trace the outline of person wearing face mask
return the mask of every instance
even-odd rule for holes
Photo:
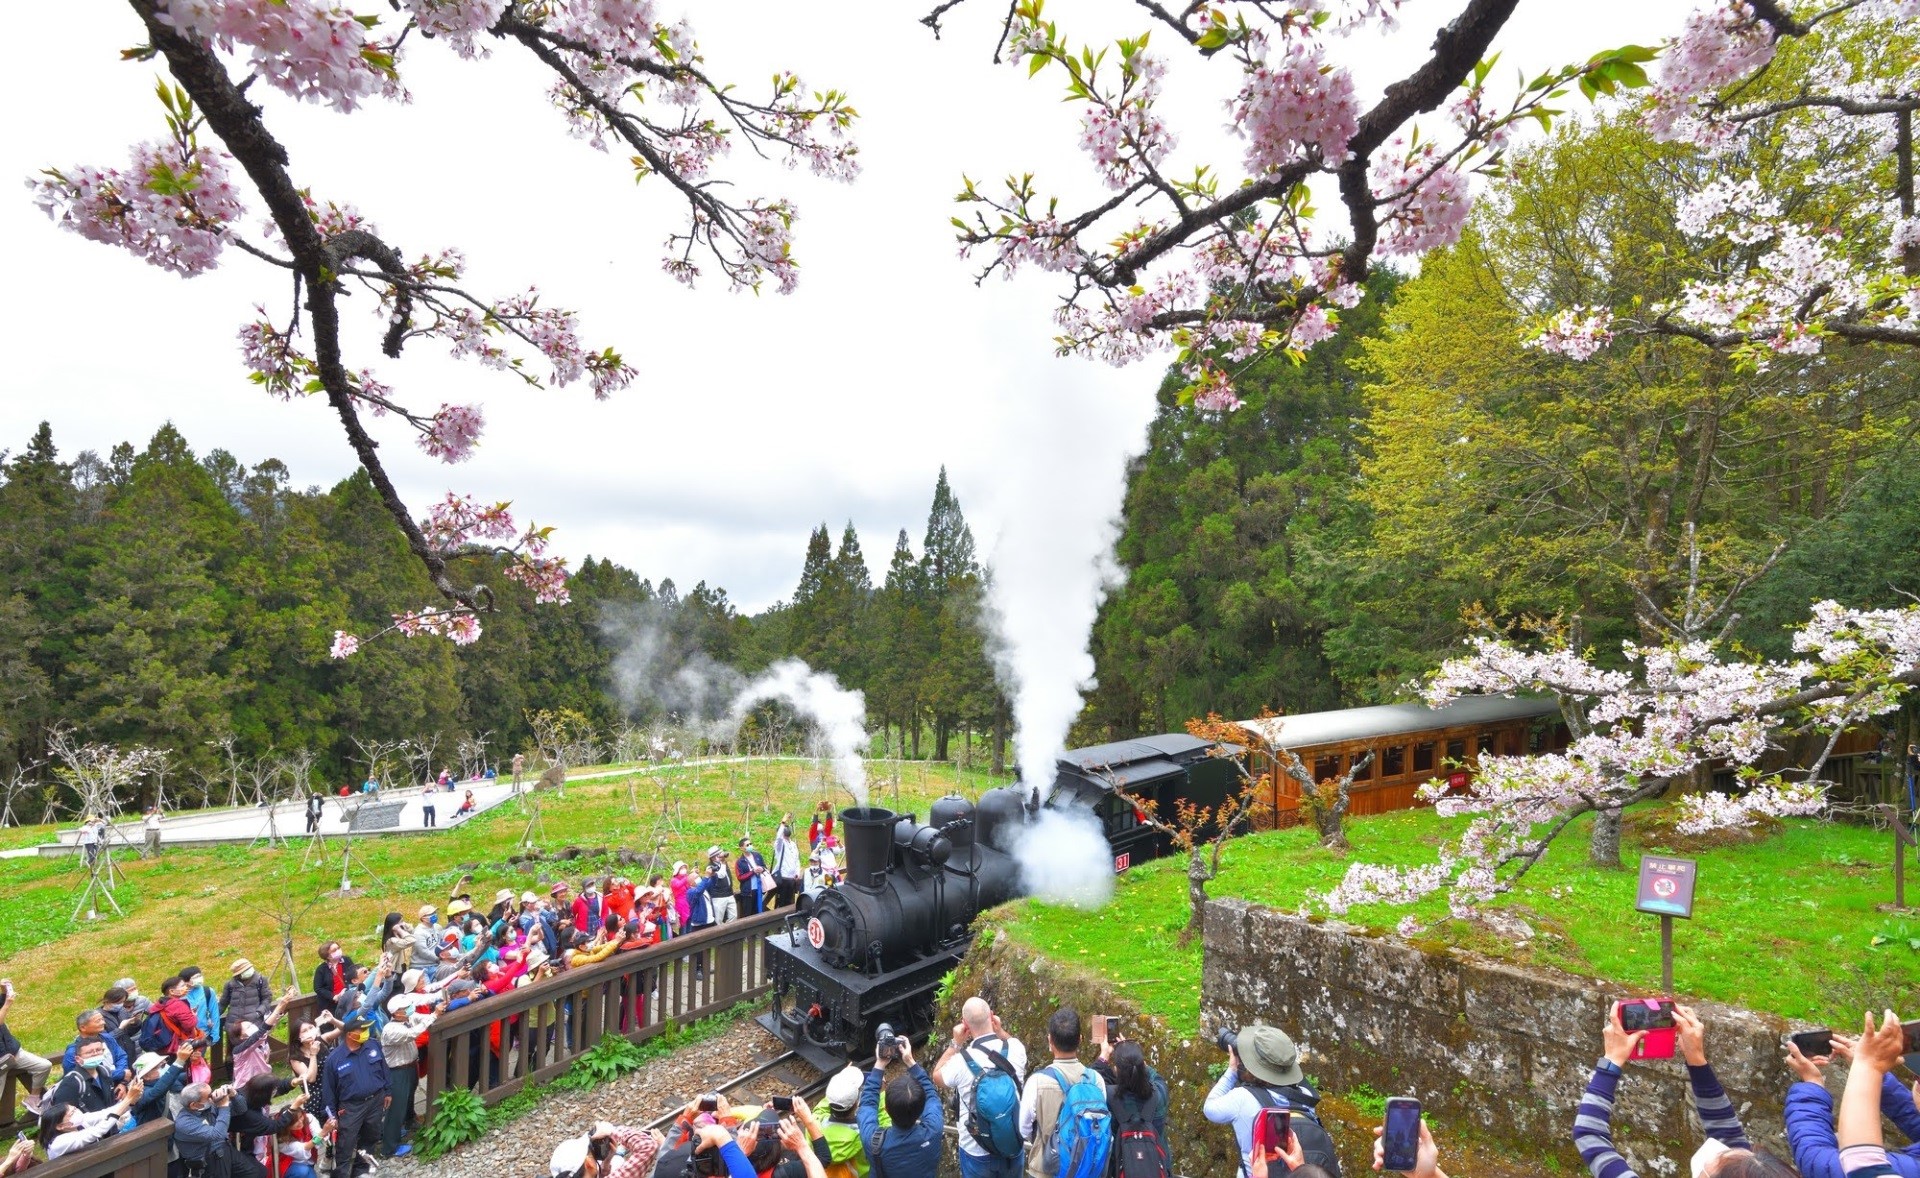
[[[1754,1147],[1706,1057],[1703,1024],[1689,1007],[1671,1006],[1677,1030],[1677,1044],[1686,1064],[1694,1109],[1708,1137],[1691,1160],[1691,1178],[1795,1178],[1795,1171],[1782,1160]],[[1624,1068],[1647,1032],[1627,1032],[1621,1024],[1617,1002],[1609,1011],[1603,1031],[1604,1051],[1577,1110],[1573,1131],[1574,1144],[1594,1178],[1638,1178],[1625,1160],[1613,1147],[1610,1119]]]
[[[378,1150],[385,1111],[391,1098],[391,1080],[380,1044],[371,1037],[372,1020],[357,1014],[343,1025],[343,1042],[328,1055],[322,1067],[322,1110],[327,1127],[335,1131],[335,1178],[353,1178],[353,1174],[367,1172],[358,1155]]]
[[[225,1087],[214,1089],[203,1083],[188,1085],[182,1094],[183,1106],[174,1118],[173,1146],[188,1175],[198,1173],[204,1178],[227,1178],[231,1171],[232,1152],[230,1138],[232,1089]]]
[[[206,985],[203,973],[197,966],[188,966],[181,969],[178,976],[186,982],[188,988],[183,996],[198,1023],[212,1044],[219,1044],[221,1031],[221,1008],[217,997],[210,987]]]
[[[323,1039],[321,1028],[313,1022],[301,1021],[295,1025],[290,1037],[291,1047],[288,1058],[289,1067],[296,1081],[310,1087],[320,1083],[320,1067],[329,1048]]]
[[[437,960],[441,934],[437,909],[432,905],[422,905],[417,914],[417,919],[413,927],[413,943],[411,957],[412,965],[424,968]]]
[[[85,1148],[119,1131],[131,1105],[143,1094],[137,1079],[111,1104],[99,1110],[85,1111],[75,1106],[52,1101],[44,1108],[38,1137],[45,1142],[49,1161],[56,1160],[68,1154]]]
[[[144,1053],[133,1063],[133,1071],[143,1086],[143,1092],[131,1109],[136,1126],[160,1119],[166,1115],[168,1097],[183,1091],[187,1084],[192,1047],[182,1046],[171,1058],[155,1053]]]
[[[243,1088],[256,1076],[272,1074],[270,1034],[282,1017],[287,1006],[300,997],[297,987],[290,986],[280,1000],[267,1010],[259,1023],[250,1019],[230,1016],[227,1024],[233,1083]]]
[[[218,1004],[229,1022],[238,1019],[258,1024],[268,1021],[268,1014],[275,1004],[270,984],[266,978],[257,971],[249,960],[242,958],[233,962],[230,968],[230,977],[223,987]]]
[[[71,1105],[83,1112],[95,1112],[113,1105],[118,1101],[111,1057],[106,1043],[99,1039],[88,1039],[79,1045],[75,1062],[48,1095],[47,1104]]]
[[[328,941],[321,946],[319,951],[320,963],[313,977],[313,993],[321,999],[323,1006],[331,1006],[351,980],[355,964],[346,956],[338,941]]]

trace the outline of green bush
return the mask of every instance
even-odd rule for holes
[[[553,1083],[560,1087],[575,1090],[587,1090],[638,1070],[650,1059],[650,1053],[618,1033],[608,1033],[596,1044],[576,1059],[572,1066]]]
[[[460,1145],[479,1139],[489,1127],[489,1112],[477,1092],[464,1088],[448,1088],[437,1097],[431,1117],[418,1133],[415,1143],[416,1154],[425,1161],[437,1157]]]
[[[1355,1086],[1345,1094],[1347,1100],[1366,1117],[1370,1119],[1379,1119],[1384,1116],[1386,1096],[1368,1085],[1363,1083]]]

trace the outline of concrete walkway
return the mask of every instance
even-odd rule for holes
[[[364,826],[353,832],[356,838],[430,833],[435,829],[451,829],[511,799],[515,794],[508,780],[455,782],[451,791],[416,786],[384,790],[372,795],[326,796],[318,831],[325,836],[345,835],[351,814],[362,805],[402,802],[395,825],[375,829]],[[192,847],[251,843],[277,835],[296,840],[306,836],[305,800],[290,800],[267,806],[188,811],[165,816],[161,833],[162,846]],[[568,784],[678,769],[774,760],[811,761],[802,757],[727,757],[622,767],[569,774]],[[78,828],[61,831],[52,843],[1,853],[0,858],[77,854]],[[139,817],[131,817],[114,824],[111,841],[140,847],[144,835]],[[436,827],[424,826],[423,803],[430,797],[436,809]],[[475,809],[470,814],[455,817],[468,789],[474,793]],[[529,773],[520,788],[531,789],[537,778]]]

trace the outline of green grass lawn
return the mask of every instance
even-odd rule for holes
[[[1675,922],[1675,982],[1679,992],[1797,1018],[1850,1026],[1866,1006],[1895,1005],[1920,982],[1920,919],[1876,910],[1892,901],[1891,836],[1865,827],[1793,820],[1763,841],[1681,852],[1699,860],[1695,919]],[[1642,992],[1655,992],[1660,980],[1659,920],[1632,911],[1639,853],[1672,849],[1635,837],[1634,827],[1657,828],[1658,803],[1630,815],[1622,872],[1598,871],[1586,865],[1587,821],[1576,822],[1502,906],[1522,916],[1538,934],[1523,947],[1499,941],[1475,925],[1448,919],[1444,900],[1436,896],[1410,908],[1374,906],[1353,909],[1344,919],[1377,931],[1391,931],[1408,912],[1430,927],[1419,937],[1519,962],[1549,966]],[[1183,950],[1176,939],[1188,916],[1183,865],[1166,859],[1134,870],[1123,880],[1113,903],[1097,912],[1023,901],[1004,915],[1009,933],[1055,959],[1092,966],[1186,1031],[1197,1031],[1201,958],[1198,940]],[[1428,809],[1350,820],[1351,859],[1320,849],[1305,828],[1260,834],[1230,843],[1210,895],[1238,897],[1291,912],[1338,881],[1350,860],[1406,865],[1432,861],[1435,847],[1465,820],[1441,820]]]
[[[353,884],[365,894],[343,898],[326,894],[339,883],[341,838],[330,835],[326,861],[305,866],[305,838],[295,837],[287,849],[233,845],[197,850],[168,850],[157,862],[123,858],[127,881],[116,890],[125,915],[92,922],[69,920],[86,877],[76,857],[0,859],[0,975],[12,978],[22,995],[8,1022],[31,1048],[44,1053],[71,1039],[73,1013],[96,1002],[112,980],[131,974],[150,996],[164,976],[188,964],[200,966],[217,989],[234,959],[245,955],[264,971],[282,959],[275,915],[287,899],[300,908],[317,899],[297,926],[295,952],[304,990],[323,940],[340,939],[355,960],[372,960],[379,921],[395,909],[411,919],[422,902],[444,906],[462,864],[480,864],[470,891],[483,911],[502,886],[525,891],[543,874],[572,879],[613,868],[611,858],[593,863],[544,862],[530,875],[506,867],[529,823],[520,803],[509,802],[440,835],[356,839]],[[696,765],[569,785],[564,798],[542,793],[542,848],[549,852],[568,845],[651,851],[661,806],[661,780],[677,787],[678,830],[666,832],[660,870],[667,873],[676,859],[699,864],[712,843],[732,849],[746,826],[767,854],[781,813],[793,812],[802,838],[810,810],[824,797],[843,807],[848,795],[831,787],[815,763],[780,760],[728,765]],[[956,790],[972,796],[998,782],[983,773],[940,764],[873,762],[873,803],[925,814],[928,801]],[[28,841],[9,828],[8,843],[47,842],[53,828],[28,828],[40,836]]]

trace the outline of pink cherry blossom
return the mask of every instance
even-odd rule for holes
[[[422,33],[447,43],[463,58],[474,58],[486,55],[486,49],[476,39],[478,35],[493,27],[507,7],[509,0],[403,0],[404,6],[414,19]]]
[[[355,110],[365,98],[403,96],[394,64],[394,45],[370,39],[370,30],[349,8],[323,0],[164,0],[158,18],[185,35],[203,40],[223,52],[248,51],[247,67],[270,86],[300,99],[325,103],[345,112]]]
[[[332,658],[342,660],[351,657],[360,647],[360,639],[345,631],[336,630],[330,652]]]
[[[245,212],[229,175],[230,155],[174,140],[135,145],[127,171],[83,166],[62,171],[49,169],[40,180],[29,181],[37,206],[61,227],[94,241],[118,245],[153,265],[190,278],[217,266],[228,230]]]
[[[1457,242],[1470,211],[1466,177],[1457,168],[1441,159],[1436,145],[1431,141],[1412,149],[1396,137],[1374,162],[1371,174],[1372,193],[1386,209],[1380,247],[1384,254],[1410,256]]]
[[[1526,340],[1526,346],[1580,360],[1589,359],[1614,339],[1612,309],[1603,307],[1572,307],[1551,316],[1541,327],[1538,334]]]
[[[464,461],[470,456],[484,425],[483,417],[477,406],[443,404],[420,435],[419,444],[425,452],[450,464]]]
[[[1246,162],[1248,170],[1256,175],[1272,172],[1295,162],[1305,150],[1331,163],[1345,159],[1349,142],[1358,129],[1359,105],[1348,70],[1328,64],[1321,45],[1301,39],[1289,40],[1276,60],[1269,60],[1265,37],[1255,41],[1240,92],[1230,105],[1232,130],[1248,140]]]
[[[1690,14],[1681,34],[1662,54],[1656,79],[1655,102],[1646,122],[1658,138],[1674,139],[1697,128],[1685,120],[1695,110],[1697,98],[1739,81],[1772,60],[1776,49],[1772,31],[1742,0],[1720,0],[1712,6]]]

